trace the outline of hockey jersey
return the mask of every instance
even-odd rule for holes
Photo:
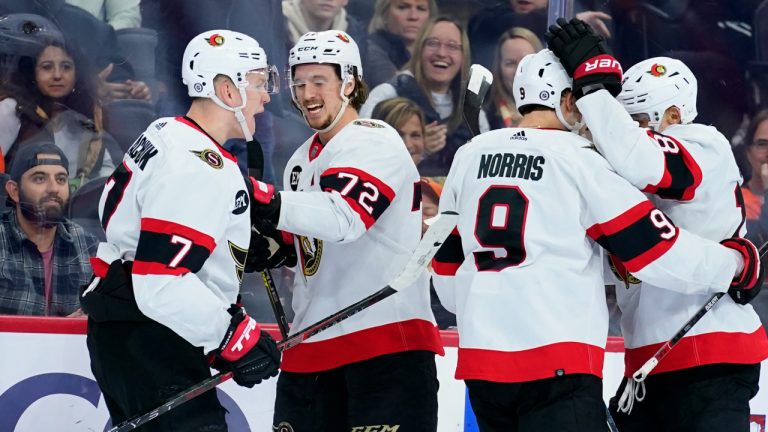
[[[673,125],[659,133],[639,127],[616,100],[606,91],[599,91],[580,99],[577,104],[585,119],[597,147],[618,173],[643,192],[679,226],[702,237],[715,241],[746,234],[745,209],[739,186],[740,174],[727,139],[713,127],[695,124]],[[651,373],[657,373],[716,363],[756,364],[768,357],[768,339],[757,315],[751,305],[739,305],[726,295],[687,334]],[[631,375],[689,320],[711,297],[706,293],[683,294],[665,284],[654,284],[640,277],[631,280],[634,284],[617,281],[617,301],[622,313],[621,325],[626,347],[625,375]]]
[[[460,340],[456,378],[505,382],[524,382],[578,373],[602,376],[608,321],[603,278],[603,247],[618,256],[637,276],[673,287],[681,293],[712,293],[723,290],[733,278],[740,261],[735,252],[679,229],[638,190],[616,174],[588,141],[568,131],[510,128],[481,134],[459,150],[447,178],[440,201],[440,211],[457,211],[460,215],[457,229],[441,248],[433,261],[435,287],[445,307],[456,312]]]
[[[152,123],[128,150],[121,164],[107,182],[99,203],[99,215],[106,234],[106,242],[99,244],[94,267],[95,274],[103,276],[109,263],[117,259],[133,260],[132,282],[138,308],[147,316],[171,329],[193,345],[202,347],[208,352],[218,347],[230,322],[228,307],[235,302],[240,287],[250,236],[250,201],[244,178],[238,168],[235,158],[187,117],[161,118]]]
[[[294,234],[299,262],[294,280],[293,307],[296,315],[291,329],[301,329],[383,288],[400,273],[419,241],[421,222],[419,175],[398,133],[387,124],[377,120],[357,119],[347,125],[324,146],[315,135],[298,148],[286,166],[284,182],[289,187],[281,193],[281,207],[278,228]],[[442,346],[430,307],[428,277],[426,271],[415,284],[283,353],[282,370],[296,372],[312,372],[326,370],[385,354],[410,350],[426,350],[442,354]]]

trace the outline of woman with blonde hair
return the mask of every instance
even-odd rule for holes
[[[397,130],[404,142],[414,163],[417,167],[423,158],[425,129],[424,124],[424,116],[422,110],[412,101],[406,98],[401,97],[397,97],[380,102],[373,110],[371,118],[382,120]]]
[[[531,30],[521,27],[513,27],[502,34],[496,46],[493,68],[494,81],[491,88],[490,97],[486,100],[485,109],[491,129],[497,129],[516,126],[522,118],[515,105],[513,83],[518,64],[526,55],[540,51],[543,47],[538,37]]]
[[[376,86],[389,80],[406,64],[411,57],[414,43],[420,31],[430,18],[437,14],[437,6],[435,0],[377,0],[375,6],[374,13],[368,28],[369,35],[367,63],[365,67],[366,73],[366,80],[371,87]]]
[[[375,87],[360,112],[361,117],[370,117],[374,107],[381,101],[398,96],[410,99],[423,110],[425,118],[425,156],[418,168],[423,176],[446,176],[455,154],[459,147],[471,139],[472,135],[462,118],[462,109],[463,85],[467,80],[470,58],[469,42],[461,24],[454,18],[443,16],[430,20],[424,27],[415,42],[413,55],[402,72],[388,82]],[[480,128],[483,132],[489,130],[487,119],[482,111],[480,117]]]

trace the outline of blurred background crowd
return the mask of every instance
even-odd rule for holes
[[[183,115],[189,102],[180,72],[182,53],[191,37],[209,29],[225,28],[251,35],[264,47],[270,63],[284,71],[289,49],[304,32],[336,29],[348,32],[362,49],[364,79],[372,90],[360,116],[382,119],[398,130],[423,178],[424,217],[436,214],[443,179],[458,148],[472,136],[461,117],[462,89],[471,63],[483,64],[494,73],[494,83],[480,119],[481,131],[516,126],[520,119],[511,90],[517,64],[526,55],[543,49],[548,16],[547,0],[5,0],[0,5],[0,192],[4,215],[0,222],[0,314],[78,315],[77,288],[91,277],[87,259],[103,236],[97,211],[98,201],[107,179],[137,136],[157,117]],[[744,179],[742,190],[750,238],[759,245],[768,240],[768,45],[768,0],[574,0],[574,13],[602,35],[625,70],[642,59],[665,55],[683,60],[698,78],[698,123],[715,125],[731,142]],[[291,102],[287,84],[258,117],[256,138],[263,146],[266,162],[264,180],[282,187],[282,174],[289,156],[312,134]],[[38,194],[14,177],[11,168],[24,147],[51,144],[59,148],[68,163],[66,187]],[[258,274],[244,279],[243,300],[258,320],[274,321]],[[19,224],[13,212],[26,210],[53,196],[62,202],[60,214],[37,227]],[[290,315],[290,269],[274,271],[284,304]],[[245,141],[233,140],[225,144],[246,171]],[[434,310],[442,329],[454,325],[456,320],[435,301]],[[768,301],[753,303],[766,324],[768,320]],[[26,279],[29,292],[19,294],[17,285]],[[19,206],[20,197],[28,197],[32,204]]]

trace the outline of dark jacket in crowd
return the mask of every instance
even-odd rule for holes
[[[371,89],[380,84],[387,82],[392,79],[401,68],[407,63],[411,56],[402,38],[388,31],[382,29],[373,33],[368,36],[368,47],[367,62],[364,66],[365,81]]]
[[[418,167],[420,175],[430,177],[447,175],[455,154],[459,147],[463,145],[471,139],[472,133],[463,121],[455,130],[449,132],[446,138],[446,145],[442,150],[427,156],[421,161]],[[393,79],[389,83],[394,86],[398,96],[408,98],[417,104],[423,111],[426,124],[434,122],[444,123],[430,102],[429,96],[422,92],[413,76],[409,74],[400,74]],[[454,107],[454,109],[461,109],[461,107]]]

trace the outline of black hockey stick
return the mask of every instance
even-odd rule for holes
[[[483,103],[493,81],[493,76],[491,72],[480,64],[473,64],[470,68],[468,81],[463,100],[463,117],[473,136],[480,135],[479,124],[479,117]]]
[[[440,247],[456,225],[459,214],[452,212],[444,212],[432,221],[429,228],[415,249],[413,254],[399,275],[385,287],[373,294],[301,330],[292,336],[278,343],[278,348],[282,351],[286,350],[383,300],[400,290],[413,284],[425,269]],[[232,377],[232,372],[221,372],[178,394],[159,407],[147,413],[133,417],[112,428],[107,432],[128,432],[146,423],[228,380]]]
[[[631,411],[634,400],[642,401],[645,396],[644,384],[636,387],[634,383],[643,383],[650,373],[659,363],[684,337],[699,320],[717,304],[717,302],[728,292],[720,292],[715,294],[677,331],[673,337],[662,345],[653,356],[644,363],[628,380],[624,391],[618,403],[619,409],[627,412]],[[765,265],[762,262],[768,252],[768,241],[759,248],[761,265]]]
[[[278,294],[275,282],[269,269],[265,269],[261,274],[271,307],[281,334],[285,340],[289,332],[289,328],[284,310]],[[256,179],[262,179],[264,169],[264,159],[263,150],[260,143],[254,139],[246,143],[248,168],[248,175]]]

